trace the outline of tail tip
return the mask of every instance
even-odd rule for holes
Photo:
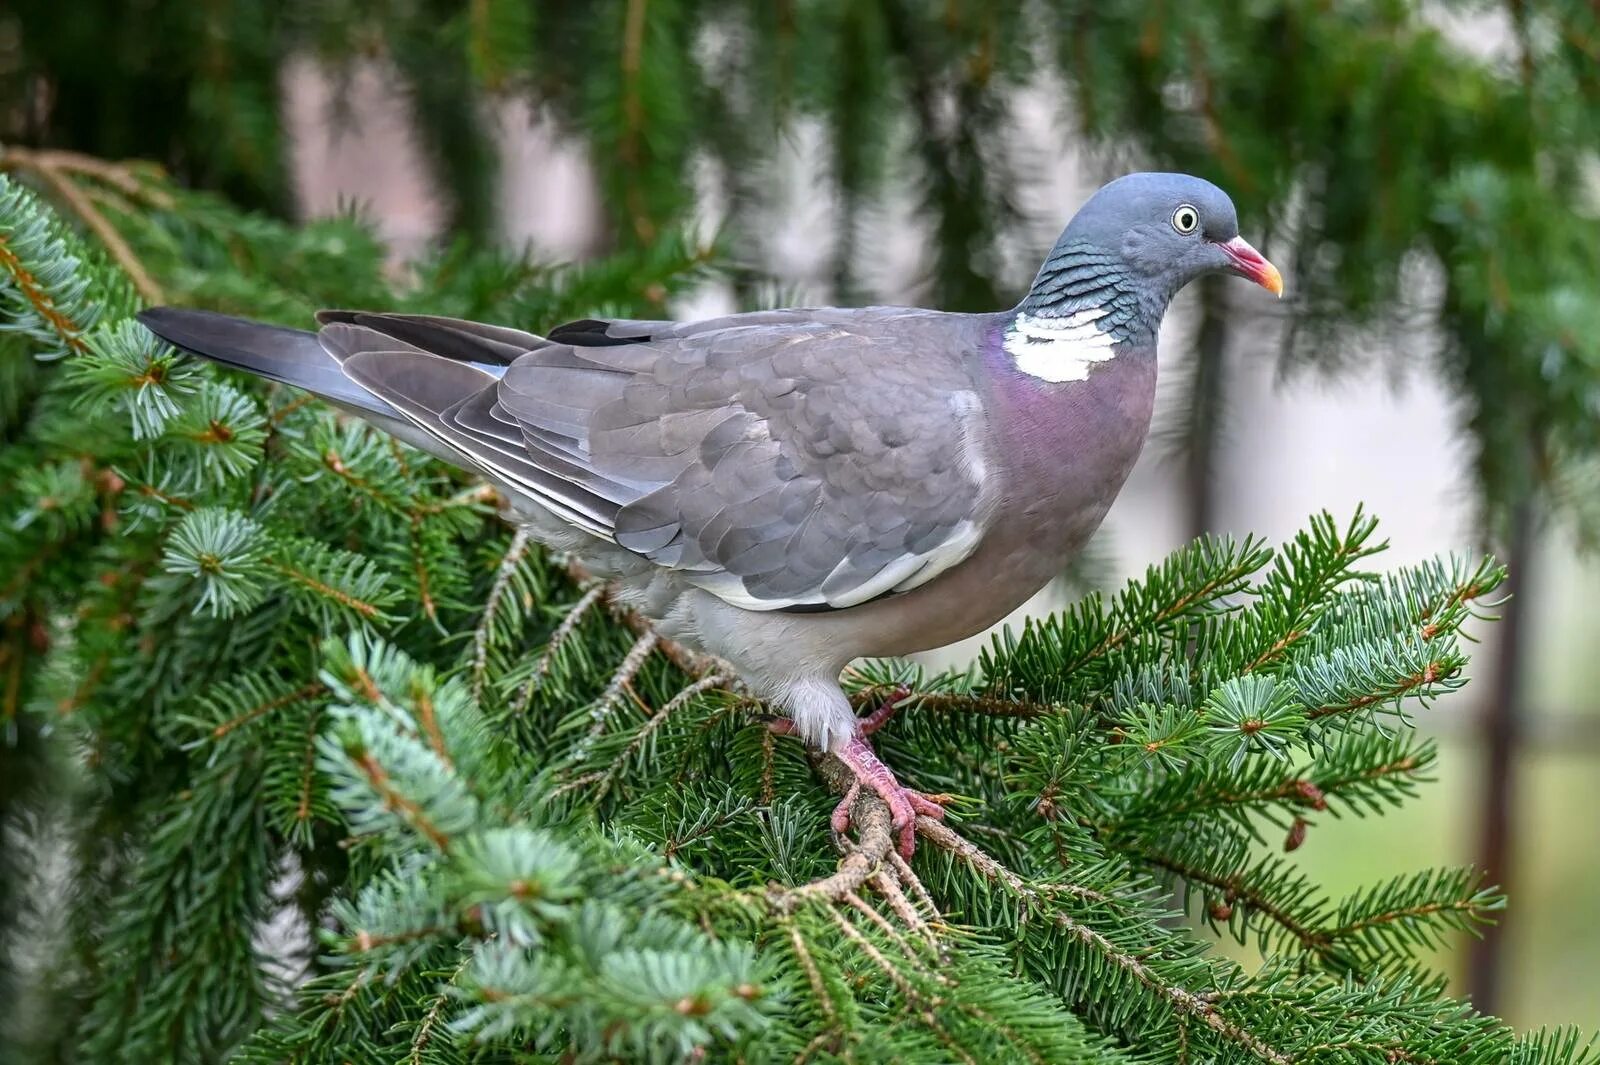
[[[159,306],[142,309],[135,316],[136,320],[150,332],[170,343],[172,328],[180,323],[184,315],[195,313],[182,308],[167,306]]]

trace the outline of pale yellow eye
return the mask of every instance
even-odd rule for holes
[[[1176,209],[1172,217],[1172,224],[1175,230],[1181,234],[1190,234],[1197,229],[1199,222],[1198,210],[1191,205],[1183,204]]]

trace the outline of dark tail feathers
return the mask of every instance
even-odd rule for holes
[[[353,412],[403,422],[401,413],[348,378],[339,364],[320,344],[315,333],[260,323],[207,311],[161,306],[140,312],[137,318],[147,329],[173,346],[221,364],[246,371],[268,379],[299,387]]]

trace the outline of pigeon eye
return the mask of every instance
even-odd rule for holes
[[[1184,203],[1178,207],[1173,214],[1171,224],[1178,233],[1187,235],[1195,231],[1199,223],[1198,213],[1195,207]]]

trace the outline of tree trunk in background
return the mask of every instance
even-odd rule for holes
[[[1227,367],[1225,361],[1228,339],[1226,281],[1219,276],[1208,276],[1200,282],[1201,320],[1195,343],[1193,377],[1190,390],[1190,408],[1186,418],[1184,501],[1186,529],[1190,537],[1196,537],[1215,530],[1215,479],[1220,443]]]
[[[1514,812],[1516,760],[1523,729],[1523,696],[1531,573],[1536,551],[1537,506],[1529,496],[1515,506],[1506,561],[1510,572],[1506,590],[1511,596],[1499,625],[1496,674],[1491,702],[1482,724],[1487,763],[1483,782],[1478,864],[1488,877],[1510,893],[1513,857],[1511,847]],[[1499,923],[1486,928],[1481,939],[1473,940],[1469,956],[1468,991],[1473,1004],[1478,1011],[1491,1014],[1499,1009],[1503,971],[1506,915],[1502,912]]]

